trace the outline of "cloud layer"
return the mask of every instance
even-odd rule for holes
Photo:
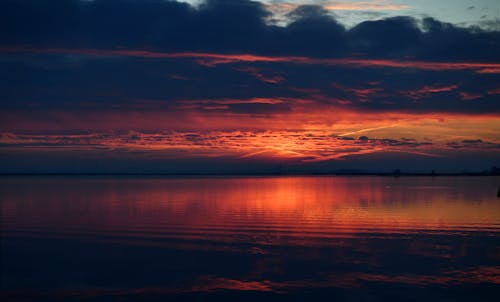
[[[289,22],[284,26],[273,25],[269,6],[246,0],[209,0],[196,8],[184,3],[159,0],[21,0],[5,0],[0,5],[0,47],[0,133],[0,153],[9,159],[9,169],[15,171],[16,162],[22,166],[19,154],[42,158],[53,152],[83,152],[79,162],[87,162],[102,152],[140,162],[149,156],[157,160],[198,159],[206,166],[214,163],[262,160],[266,163],[280,161],[314,165],[319,162],[334,161],[343,163],[336,166],[377,166],[379,162],[398,162],[417,168],[419,158],[447,158],[457,166],[481,155],[481,164],[494,165],[498,160],[500,116],[500,32],[461,27],[430,18],[419,19],[405,16],[363,22],[349,29],[338,22],[325,7],[310,5],[296,6],[286,17]]]
[[[125,48],[173,51],[219,52],[228,53],[233,52],[269,55],[294,55],[324,57],[334,57],[358,55],[371,58],[408,58],[436,60],[498,61],[500,56],[496,50],[500,45],[500,33],[472,28],[462,28],[430,18],[395,17],[374,21],[367,21],[347,30],[331,16],[324,7],[312,5],[297,6],[287,17],[292,21],[284,27],[270,25],[265,21],[271,14],[262,3],[245,0],[208,0],[197,8],[180,2],[157,0],[101,0],[93,1],[71,0],[5,0],[0,5],[0,24],[4,30],[0,36],[1,44],[5,46],[23,46],[81,48]]]

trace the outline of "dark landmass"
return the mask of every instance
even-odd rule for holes
[[[82,173],[74,172],[76,173],[65,172],[61,173],[57,172],[27,173],[0,173],[0,176],[154,176],[177,177],[204,176],[208,177],[213,176],[217,177],[218,176],[379,176],[394,177],[417,176],[437,177],[446,176],[500,176],[500,169],[477,172],[470,172],[466,171],[460,172],[436,172],[432,171],[427,173],[413,172],[406,172],[397,170],[390,172],[360,172],[342,171],[320,172],[266,172],[258,173],[238,172],[206,173],[202,172],[192,173],[142,173],[138,172],[128,173],[114,173],[110,172]]]

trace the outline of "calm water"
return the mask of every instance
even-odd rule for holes
[[[500,177],[248,177],[199,178],[111,177],[27,177],[0,179],[2,237],[1,256],[2,289],[0,298],[15,301],[54,301],[65,300],[88,301],[121,301],[222,300],[233,301],[326,299],[340,301],[482,301],[490,301],[500,296],[500,199],[496,198]]]

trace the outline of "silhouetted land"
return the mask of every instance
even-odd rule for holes
[[[207,173],[203,172],[183,173],[141,173],[137,172],[131,173],[93,172],[78,173],[62,172],[24,173],[0,173],[0,176],[155,176],[178,177],[201,176],[379,176],[394,177],[417,176],[437,177],[446,176],[500,176],[499,171],[465,172],[447,172],[443,173],[431,171],[426,173],[414,172],[395,171],[391,172],[343,172],[334,171],[330,172],[261,172],[257,173],[239,172],[220,172],[222,173],[212,172]]]

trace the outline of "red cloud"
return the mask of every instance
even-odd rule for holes
[[[446,92],[449,92],[454,90],[458,88],[458,86],[456,85],[450,85],[446,86],[425,86],[417,90],[413,91],[408,91],[404,93],[408,94],[411,98],[415,99],[418,99],[426,96],[430,94]]]
[[[464,92],[460,92],[460,97],[461,95],[462,100],[472,100],[477,99],[482,97],[482,95],[481,94],[473,93]]]

